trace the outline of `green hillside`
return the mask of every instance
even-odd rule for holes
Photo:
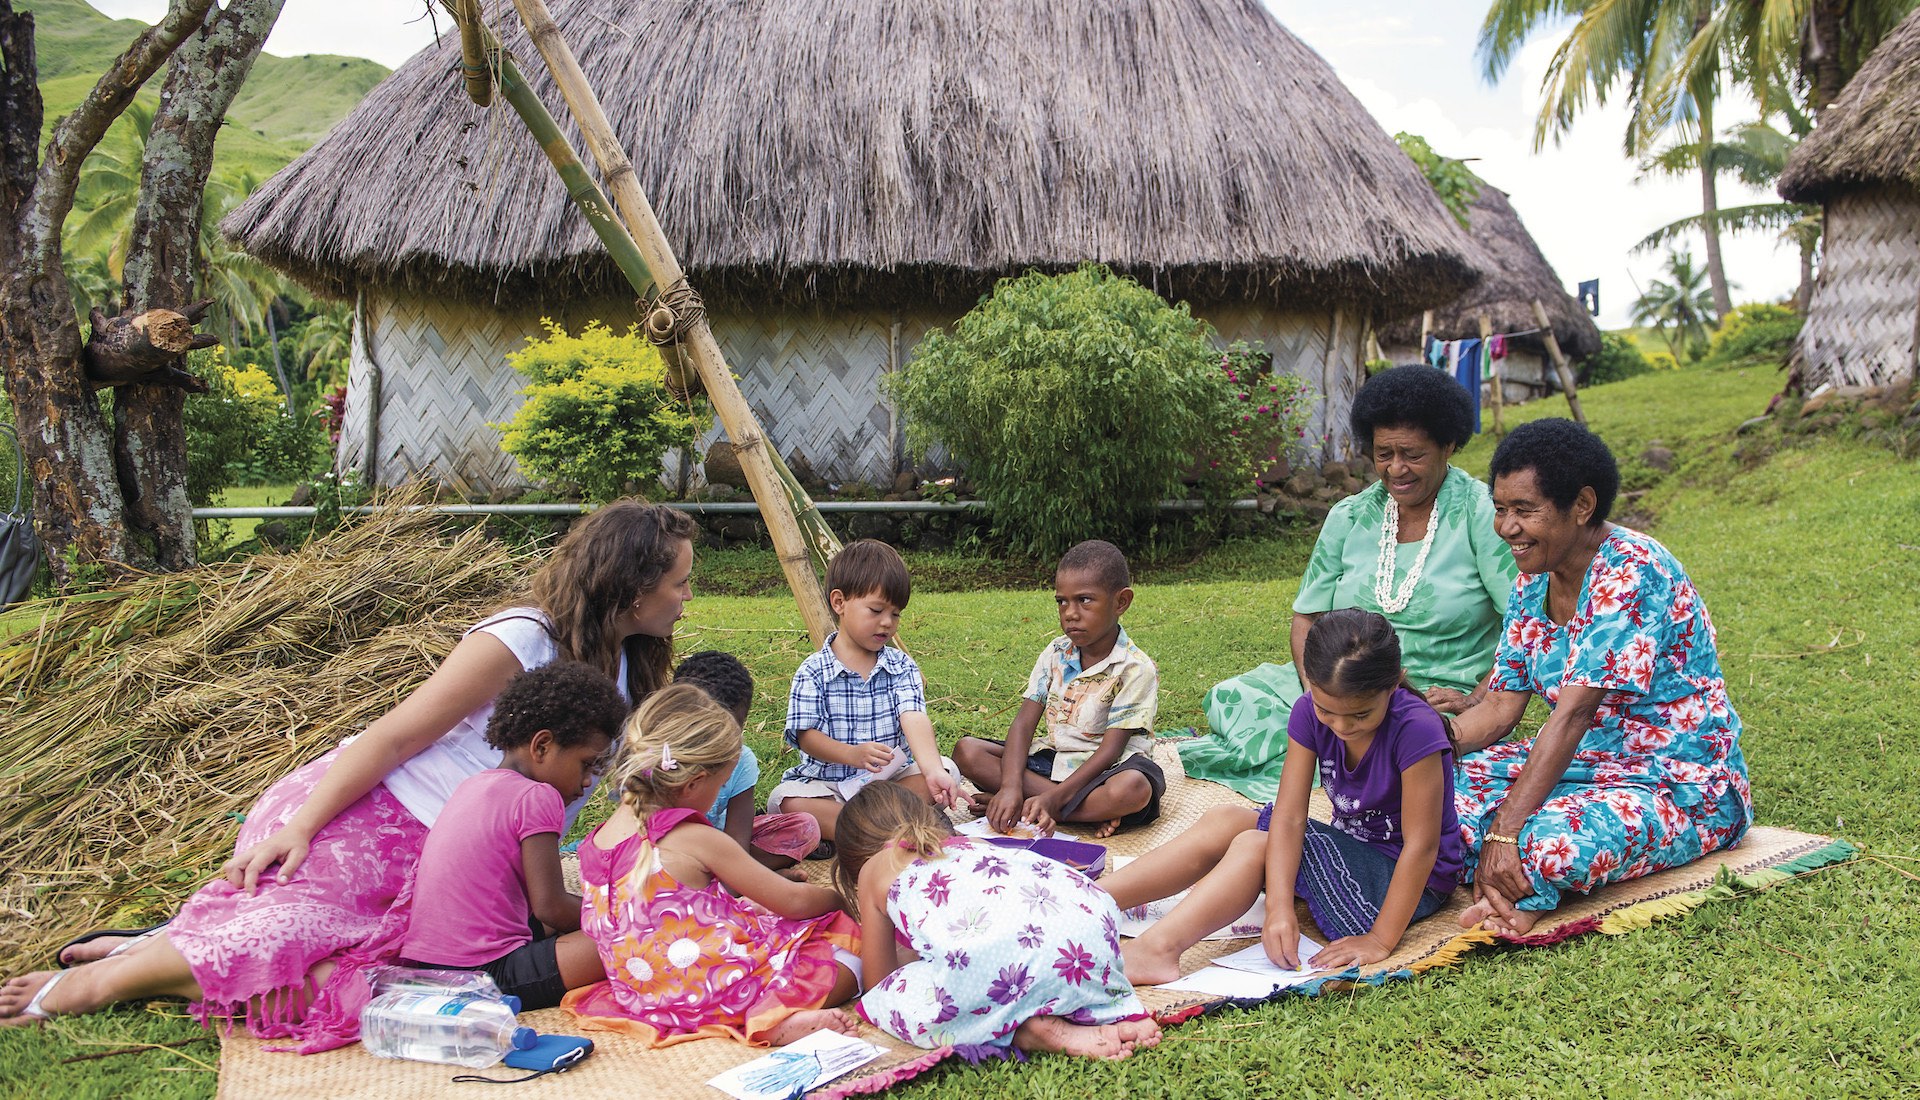
[[[372,60],[325,55],[285,58],[264,54],[258,58],[230,113],[216,145],[216,170],[229,177],[246,171],[262,179],[295,158],[342,118],[390,71]],[[137,20],[112,20],[80,0],[20,0],[18,7],[34,13],[40,85],[45,105],[48,131],[62,113],[72,110],[110,63],[145,26]],[[140,99],[155,106],[165,70],[150,80]]]

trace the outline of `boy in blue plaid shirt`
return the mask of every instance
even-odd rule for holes
[[[784,737],[804,755],[801,763],[788,770],[768,798],[768,813],[805,812],[820,821],[822,837],[831,842],[842,805],[867,781],[894,779],[937,806],[953,807],[959,786],[939,752],[927,713],[922,676],[914,660],[890,644],[910,596],[910,577],[898,553],[884,543],[868,539],[849,544],[829,564],[826,581],[839,629],[795,672]]]

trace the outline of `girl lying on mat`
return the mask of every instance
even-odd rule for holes
[[[623,749],[610,777],[621,794],[620,807],[579,845],[583,895],[582,928],[595,941],[607,980],[568,993],[563,1003],[586,1027],[625,1032],[658,1046],[715,1035],[762,1045],[784,1045],[822,1028],[851,1031],[856,1021],[838,1009],[858,992],[858,930],[833,891],[785,879],[704,819],[743,751],[739,724],[705,690],[690,683],[675,683],[654,694],[628,721]]]
[[[863,1018],[901,1040],[925,1048],[949,1045],[1005,1053],[1009,1047],[1120,1060],[1159,1041],[1159,1030],[1127,982],[1119,952],[1118,911],[1105,893],[1075,870],[1032,853],[953,836],[948,820],[904,787],[885,781],[868,784],[843,809],[837,823],[838,883],[860,912],[867,991],[858,1008]]]
[[[1469,842],[1476,901],[1460,918],[1467,927],[1481,922],[1502,935],[1523,935],[1570,890],[1580,892],[1687,863],[1738,842],[1753,820],[1738,717],[1730,704],[1704,600],[1672,554],[1648,536],[1606,522],[1620,482],[1616,462],[1601,439],[1570,421],[1556,418],[1525,423],[1501,442],[1491,461],[1495,525],[1522,571],[1509,604],[1486,702],[1459,718],[1459,817]],[[1533,739],[1503,742],[1537,694],[1552,713]]]
[[[1248,910],[1264,888],[1268,896],[1262,942],[1275,965],[1299,966],[1295,896],[1304,899],[1319,929],[1334,939],[1314,958],[1317,968],[1375,963],[1393,954],[1409,924],[1443,907],[1462,867],[1462,844],[1453,806],[1451,748],[1440,716],[1404,681],[1398,637],[1385,617],[1350,608],[1326,613],[1314,622],[1305,639],[1302,668],[1308,691],[1292,707],[1277,799],[1261,810],[1223,806],[1207,812],[1195,828],[1110,875],[1103,884],[1120,906],[1131,907],[1193,887],[1187,899],[1125,948],[1127,976],[1137,984],[1158,984],[1178,979],[1180,953]],[[1335,809],[1331,826],[1307,819],[1315,767]]]

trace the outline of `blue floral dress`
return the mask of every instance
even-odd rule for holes
[[[1547,616],[1548,575],[1521,574],[1510,597],[1490,690],[1539,694],[1552,707],[1566,685],[1591,686],[1608,691],[1563,777],[1519,834],[1521,863],[1536,892],[1516,904],[1533,912],[1557,908],[1564,890],[1582,892],[1683,864],[1737,843],[1752,822],[1751,795],[1739,738],[1741,723],[1727,696],[1710,620],[1700,595],[1670,552],[1645,534],[1617,527],[1605,538],[1588,571],[1572,617],[1562,626]],[[1484,833],[1526,763],[1533,741],[1502,742],[1459,760],[1455,801],[1471,879]]]
[[[862,1017],[901,1040],[925,1048],[978,1045],[1008,1047],[1017,1028],[1033,1016],[1057,1015],[1077,1024],[1107,1024],[1146,1015],[1124,973],[1118,928],[1119,913],[1109,895],[1074,869],[1029,852],[956,838],[948,842],[946,858],[911,862],[888,890],[887,911],[899,938],[919,956],[868,990],[859,1004]]]

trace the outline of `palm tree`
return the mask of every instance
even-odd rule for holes
[[[64,253],[98,257],[114,280],[120,280],[128,249],[134,213],[140,194],[142,164],[155,113],[152,106],[135,99],[82,166],[75,195],[74,211],[63,228]]]
[[[305,379],[323,379],[323,389],[344,382],[339,369],[350,358],[352,321],[351,309],[345,306],[318,307],[306,322],[293,348],[293,355]]]
[[[1747,123],[1730,130],[1710,149],[1715,172],[1731,172],[1748,186],[1772,191],[1795,145],[1810,131],[1811,121],[1797,110],[1791,110],[1786,119],[1791,132],[1784,132],[1764,122]],[[1721,209],[1718,213],[1719,228],[1724,232],[1770,231],[1799,247],[1801,282],[1795,296],[1803,311],[1810,292],[1814,257],[1821,235],[1822,219],[1819,207],[1796,203],[1776,202]],[[1678,176],[1696,171],[1700,147],[1689,142],[1671,145],[1642,163],[1642,178],[1652,175]],[[1683,218],[1655,229],[1634,246],[1636,253],[1662,247],[1704,228],[1702,216]]]
[[[1655,279],[1633,304],[1631,317],[1635,323],[1653,327],[1660,332],[1676,362],[1680,362],[1680,345],[1674,341],[1677,333],[1688,352],[1688,358],[1697,360],[1704,351],[1707,341],[1712,304],[1709,290],[1702,285],[1706,277],[1703,271],[1695,267],[1690,252],[1680,251],[1668,253],[1666,272],[1672,282]]]

